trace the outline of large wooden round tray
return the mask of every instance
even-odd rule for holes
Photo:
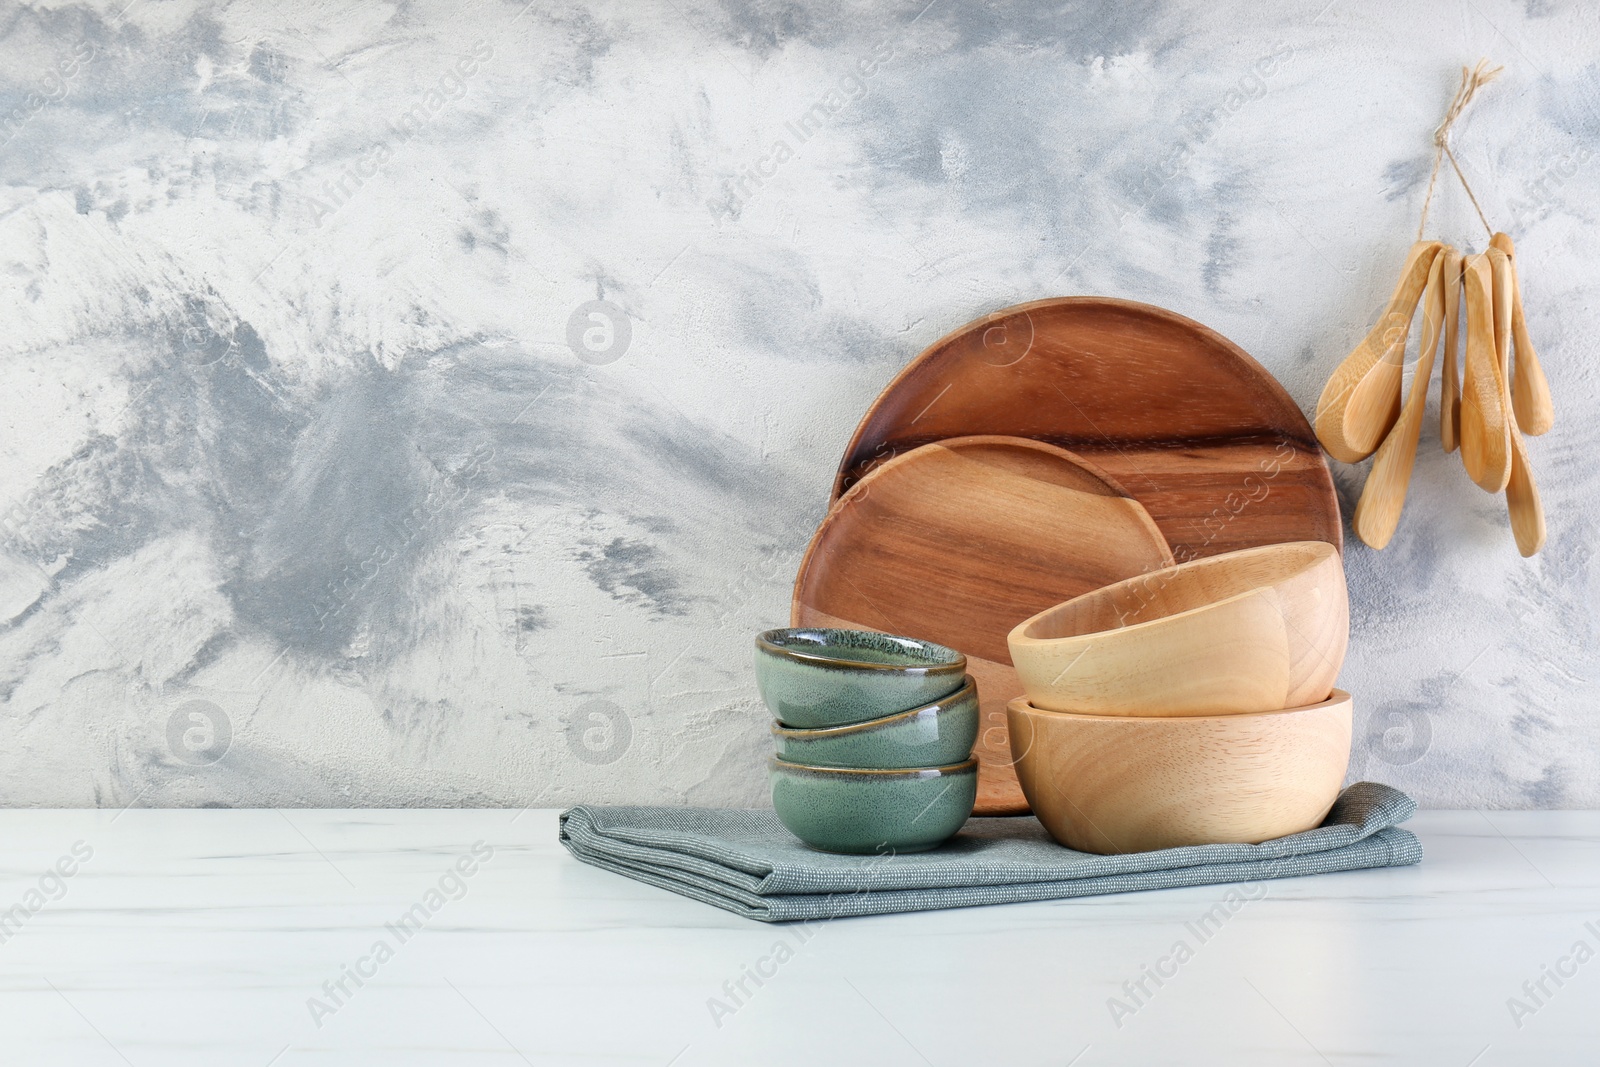
[[[1311,428],[1297,404],[1267,370],[1226,338],[1188,318],[1150,305],[1099,296],[1041,300],[995,312],[940,339],[908,365],[886,388],[867,413],[847,449],[834,486],[835,500],[877,465],[919,446],[950,437],[991,434],[1028,438],[1060,445],[1095,463],[1145,505],[1179,561],[1267,543],[1320,539],[1342,547],[1342,528],[1334,485]]]

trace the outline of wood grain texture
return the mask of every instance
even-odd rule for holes
[[[1495,359],[1502,391],[1502,411],[1506,413],[1510,467],[1505,489],[1509,516],[1516,544],[1521,555],[1531,558],[1542,548],[1547,536],[1546,520],[1515,406],[1515,393],[1512,381],[1511,353],[1517,316],[1515,271],[1509,251],[1510,239],[1505,236],[1503,247],[1498,241],[1489,251],[1493,285]],[[1517,355],[1520,362],[1523,353],[1519,349]]]
[[[1527,453],[1525,443],[1519,430],[1513,427],[1511,440],[1512,450],[1512,466],[1506,489],[1508,511],[1515,540],[1520,554],[1530,558],[1541,550],[1547,538],[1547,525],[1541,498]]]
[[[1035,814],[1059,843],[1084,852],[1119,854],[1188,845],[1231,842],[1255,843],[1312,828],[1323,820],[1336,798],[1350,757],[1353,710],[1349,695],[1336,689],[1327,701],[1309,707],[1245,715],[1140,718],[1079,715],[1038,710],[1019,698],[1007,707],[1018,777]]]
[[[1378,449],[1352,519],[1352,528],[1367,545],[1380,550],[1388,544],[1397,528],[1411,478],[1431,381],[1433,362],[1446,317],[1446,274],[1451,268],[1449,256],[1454,250],[1449,248],[1434,259],[1422,300],[1424,323],[1412,386],[1401,416]]]
[[[1004,711],[1007,701],[1023,692],[1011,664],[1005,637],[1016,623],[1054,604],[1115,581],[1172,564],[1171,552],[1148,513],[1117,481],[1070,452],[1042,442],[985,435],[948,440],[903,454],[875,469],[836,504],[814,535],[796,580],[792,610],[793,625],[824,625],[879,630],[927,639],[963,651],[977,683],[985,721],[977,749],[981,765],[978,814],[1022,813],[1028,809],[1011,770]]]
[[[1511,326],[1515,351],[1515,368],[1510,380],[1513,409],[1519,431],[1528,436],[1542,435],[1552,427],[1554,419],[1553,404],[1547,380],[1527,329],[1513,240],[1505,233],[1496,233],[1492,239],[1493,246],[1503,251],[1508,258],[1512,293],[1512,311]]]
[[[1510,414],[1506,406],[1504,382],[1497,349],[1491,260],[1487,253],[1466,258],[1463,271],[1463,296],[1466,320],[1466,350],[1460,414],[1459,441],[1463,465],[1470,478],[1485,491],[1497,493],[1505,489],[1511,473]]]
[[[1444,252],[1445,324],[1440,411],[1440,436],[1443,449],[1447,452],[1454,452],[1459,446],[1459,417],[1461,388],[1459,364],[1461,293],[1461,274],[1465,259],[1457,249],[1447,246]]]
[[[1047,299],[1006,309],[962,327],[931,345],[890,383],[864,417],[845,453],[834,487],[835,500],[874,468],[923,444],[971,434],[999,434],[1055,443],[1091,461],[1143,503],[1179,560],[1263,544],[1299,540],[1343,541],[1333,480],[1305,416],[1277,381],[1252,358],[1219,334],[1178,314],[1136,302],[1097,297]]]
[[[1189,562],[1106,586],[1044,611],[1016,627],[1008,637],[1012,659],[1031,704],[1043,710],[1119,716],[1170,716],[1251,713],[1306,705],[1324,699],[1332,689],[1347,650],[1349,627],[1348,599],[1340,553],[1329,544],[1315,541],[1263,546]]]
[[[1376,450],[1399,417],[1404,355],[1411,322],[1442,245],[1438,241],[1418,242],[1411,249],[1394,293],[1383,315],[1358,345],[1332,373],[1318,401],[1315,417],[1316,435],[1331,456],[1349,464],[1360,461]]]

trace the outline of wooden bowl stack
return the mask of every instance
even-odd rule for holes
[[[1058,842],[1076,850],[1106,854],[1218,842],[1257,842],[1312,828],[1327,815],[1342,782],[1350,751],[1352,718],[1349,695],[1333,689],[1348,642],[1348,599],[1339,551],[1323,541],[1303,541],[1240,550],[1157,570],[1086,593],[1033,616],[1010,631],[1007,644],[1025,693],[1007,707],[1012,754],[1020,784],[1034,812]]]

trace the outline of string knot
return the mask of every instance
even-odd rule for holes
[[[1492,237],[1493,232],[1450,147],[1449,136],[1451,128],[1481,88],[1496,78],[1505,69],[1500,66],[1490,67],[1488,59],[1480,59],[1474,68],[1462,67],[1461,80],[1444,117],[1432,135],[1436,151],[1419,225],[1418,240],[1422,238],[1440,166],[1443,159],[1448,158],[1457,176],[1485,227]]]

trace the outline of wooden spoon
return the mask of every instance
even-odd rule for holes
[[[1372,454],[1398,419],[1405,346],[1410,323],[1436,257],[1442,247],[1439,241],[1414,243],[1409,253],[1400,280],[1382,318],[1332,374],[1319,399],[1315,420],[1316,435],[1331,456],[1346,463],[1357,462]]]
[[[1519,551],[1525,557],[1530,557],[1539,551],[1546,539],[1546,524],[1542,506],[1521,433],[1513,420],[1508,419],[1510,454],[1510,476],[1506,486],[1507,503],[1513,532]],[[1498,247],[1491,247],[1489,254],[1493,273],[1496,353],[1505,410],[1512,411],[1514,398],[1509,379],[1512,326],[1515,316],[1515,276],[1510,257]],[[1521,348],[1518,353],[1520,373]]]
[[[1546,540],[1547,530],[1545,517],[1537,486],[1520,432],[1512,428],[1512,467],[1506,490],[1507,503],[1513,532],[1519,551],[1523,557],[1530,557],[1539,552]]]
[[[1495,337],[1492,268],[1488,253],[1467,257],[1464,267],[1464,297],[1466,309],[1466,351],[1459,426],[1459,442],[1463,464],[1470,478],[1485,491],[1497,493],[1505,489],[1510,477],[1510,429],[1505,388],[1501,376]]]
[[[1460,379],[1458,370],[1459,320],[1461,297],[1463,255],[1452,247],[1447,247],[1443,254],[1446,259],[1444,271],[1445,324],[1440,413],[1440,430],[1441,444],[1446,452],[1454,452],[1459,446]]]
[[[1492,307],[1494,319],[1494,341],[1495,367],[1503,382],[1508,382],[1510,371],[1510,353],[1512,342],[1512,330],[1511,321],[1514,316],[1514,290],[1509,258],[1501,248],[1492,245],[1485,253],[1490,266]]]
[[[1410,393],[1401,416],[1379,448],[1352,520],[1353,529],[1373,549],[1383,549],[1395,533],[1408,488],[1425,411],[1435,352],[1446,317],[1445,276],[1462,258],[1452,248],[1434,258],[1422,297],[1423,326],[1418,359]],[[1454,253],[1455,265],[1449,261]]]
[[[1519,429],[1527,435],[1538,436],[1548,431],[1553,424],[1553,405],[1547,381],[1527,331],[1512,239],[1504,233],[1496,233],[1491,240],[1491,246],[1500,249],[1510,259],[1513,301],[1511,326],[1515,348],[1515,372],[1511,380],[1512,405]]]

